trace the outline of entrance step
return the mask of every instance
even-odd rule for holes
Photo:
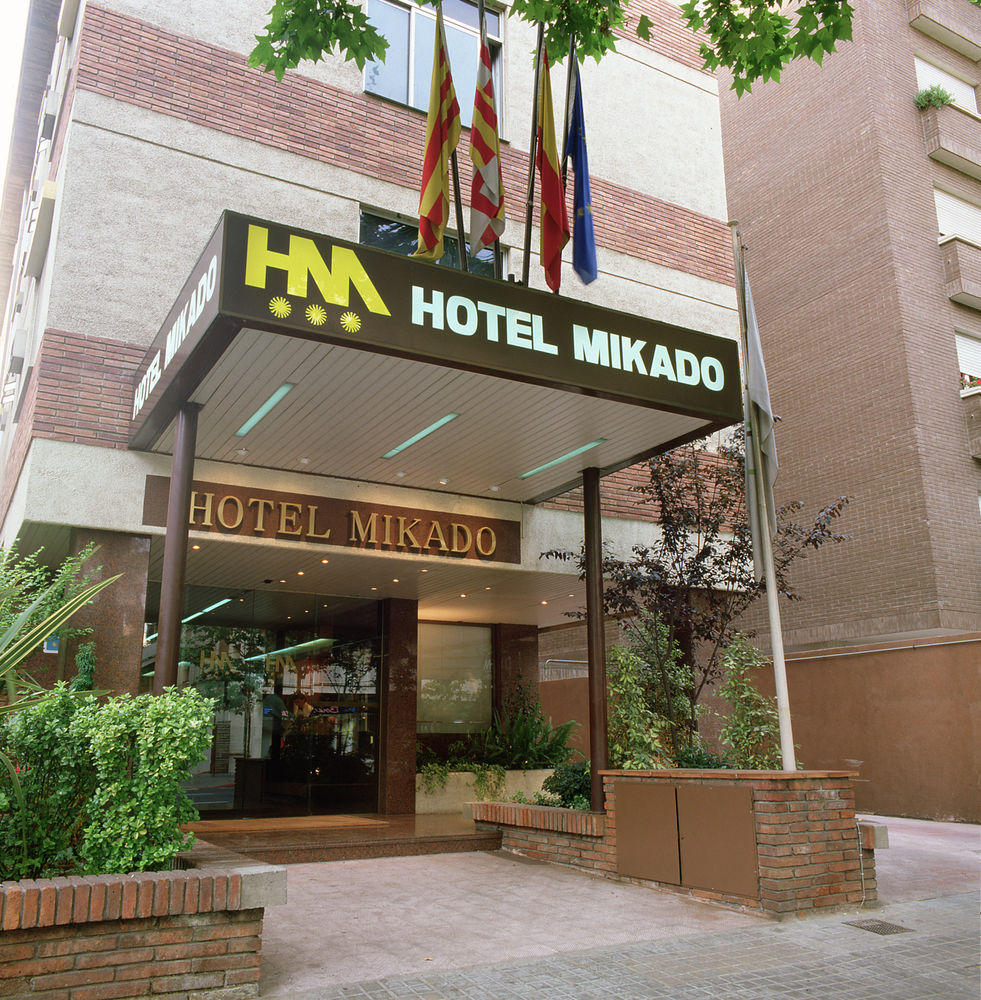
[[[456,815],[408,816],[360,815],[296,817],[201,821],[189,827],[202,840],[264,862],[284,865],[315,862],[477,851],[497,851],[501,845],[500,831],[478,831],[472,821]]]

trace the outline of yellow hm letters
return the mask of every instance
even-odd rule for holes
[[[331,264],[329,270],[313,239],[290,234],[289,253],[274,252],[268,248],[268,228],[249,224],[244,284],[265,289],[267,268],[272,268],[286,271],[288,279],[287,294],[305,298],[307,294],[308,277],[312,277],[327,303],[348,307],[350,288],[353,284],[370,312],[390,317],[390,312],[352,249],[336,245],[332,247]]]

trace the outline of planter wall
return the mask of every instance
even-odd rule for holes
[[[475,788],[475,775],[470,772],[450,772],[445,788],[429,792],[424,789],[421,776],[416,774],[416,814],[436,814],[459,813],[464,810],[465,805],[474,801],[478,798]],[[511,798],[520,792],[530,800],[541,788],[543,781],[553,773],[552,769],[505,772],[505,785],[504,798]]]
[[[667,888],[703,898],[756,909],[775,916],[873,902],[876,898],[874,848],[887,846],[884,827],[856,821],[851,772],[751,772],[680,770],[604,773],[605,813],[589,813],[502,803],[474,803],[473,814],[479,828],[500,828],[503,849],[588,870],[614,879]]]
[[[201,843],[178,859],[187,869],[165,872],[58,878],[4,882],[0,894],[0,996],[51,998],[62,1000],[111,1000],[147,996],[234,1000],[258,995],[262,923],[265,906],[286,902],[286,872]]]

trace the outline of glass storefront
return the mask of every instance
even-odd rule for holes
[[[369,600],[260,590],[233,592],[192,586],[186,594],[178,683],[195,687],[216,702],[211,758],[198,765],[187,792],[203,814],[281,815],[336,812],[374,812],[377,804],[379,709],[379,673],[381,646],[379,604]],[[148,623],[144,648],[143,675],[152,675],[156,645],[156,624]],[[156,594],[151,584],[148,604],[154,610]]]

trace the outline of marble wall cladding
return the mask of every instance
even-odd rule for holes
[[[417,647],[418,601],[403,599],[388,599],[381,602],[382,642],[379,780],[378,812],[385,814],[406,814],[415,812]]]

